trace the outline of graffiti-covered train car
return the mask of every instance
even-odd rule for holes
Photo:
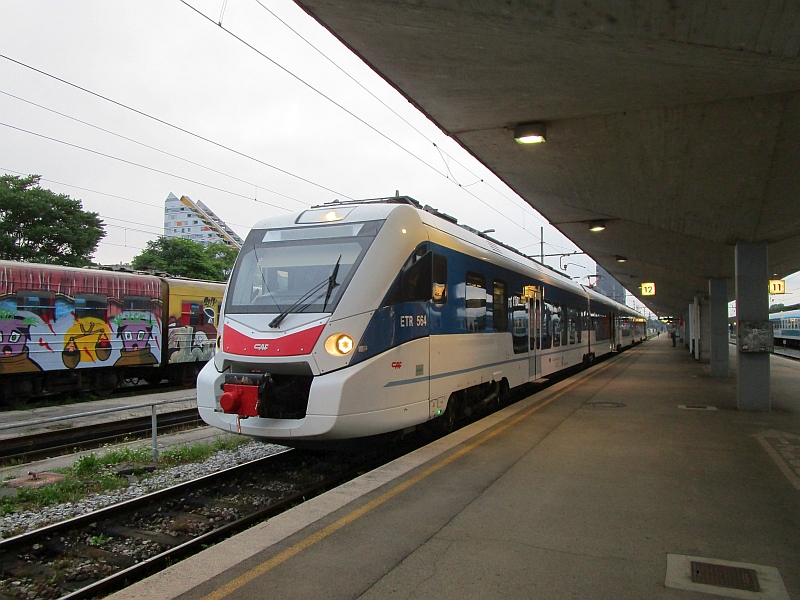
[[[214,354],[217,332],[219,309],[224,291],[224,285],[214,282],[179,279],[165,279],[168,288],[167,355],[164,361],[169,365],[178,365],[191,363],[196,369],[185,368],[179,369],[173,368],[183,380],[194,381],[199,370]]]
[[[169,280],[151,275],[0,261],[0,398],[6,401],[62,391],[88,389],[107,394],[127,379],[142,379],[153,382],[168,378],[178,381],[191,380],[211,354],[216,333],[217,308],[224,291],[224,284],[186,280]]]

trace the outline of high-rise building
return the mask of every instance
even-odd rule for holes
[[[234,231],[201,201],[194,202],[187,196],[177,197],[171,192],[165,201],[164,224],[164,236],[169,237],[180,237],[205,244],[213,242],[221,242],[236,248],[241,248],[243,241]]]
[[[594,290],[622,304],[626,304],[626,289],[612,276],[597,263],[596,268],[597,280],[594,286]]]

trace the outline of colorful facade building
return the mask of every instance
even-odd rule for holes
[[[170,193],[165,202],[164,227],[164,236],[170,238],[179,237],[205,244],[216,242],[221,242],[236,248],[240,248],[243,241],[237,234],[208,207],[200,201],[195,202],[187,196],[178,197]]]

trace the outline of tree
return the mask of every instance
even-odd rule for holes
[[[21,177],[10,175],[1,175],[0,181],[0,259],[55,264],[80,267],[91,264],[91,258],[100,240],[106,235],[97,213],[84,211],[80,200],[74,199],[64,194],[58,194],[39,186],[40,176],[32,175]]]
[[[205,254],[212,260],[219,275],[218,281],[227,281],[238,255],[239,250],[221,242],[214,242],[205,246]]]
[[[235,261],[238,251],[221,243],[213,243],[206,246],[200,243],[188,239],[160,237],[156,240],[148,242],[146,248],[132,260],[133,268],[139,270],[153,270],[167,273],[173,276],[215,281],[226,281]]]

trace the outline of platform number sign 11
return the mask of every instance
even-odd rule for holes
[[[769,280],[769,288],[770,294],[785,294],[785,280]]]
[[[648,283],[642,283],[641,288],[643,296],[653,296],[656,294],[655,287],[655,283],[650,282]]]

